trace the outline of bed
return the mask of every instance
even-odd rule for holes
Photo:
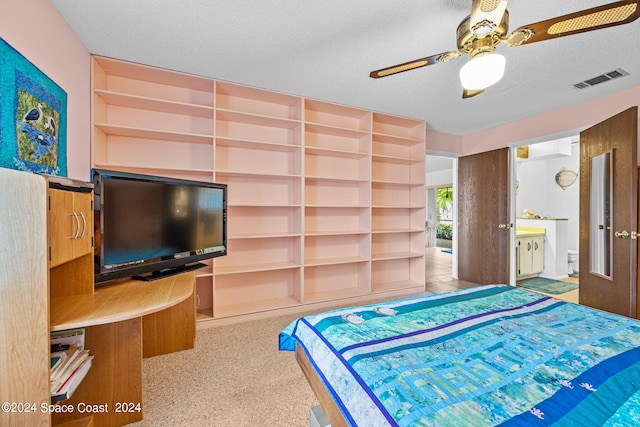
[[[507,285],[486,285],[469,289],[371,305],[345,308],[299,318],[287,326],[279,335],[279,350],[296,352],[296,357],[333,427],[344,426],[532,426],[543,425],[566,426],[623,426],[640,425],[640,321],[554,299],[544,295]]]

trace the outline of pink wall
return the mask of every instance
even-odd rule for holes
[[[89,179],[90,157],[90,57],[89,52],[72,31],[49,0],[0,0],[0,35],[3,39],[60,86],[67,94],[67,149],[68,177],[85,180]]]
[[[426,143],[428,151],[436,151],[467,155],[505,147],[515,143],[526,142],[539,142],[565,136],[571,136],[633,106],[640,105],[640,87],[635,87],[592,100],[534,116],[518,121],[495,127],[463,136],[427,131]]]
[[[640,104],[640,87],[635,87],[595,99],[538,115],[522,120],[463,136],[462,147],[462,154],[467,155],[508,146],[509,144],[537,139],[544,136],[549,136],[549,140],[568,132],[573,135],[629,108]]]
[[[426,135],[426,147],[429,152],[440,152],[462,154],[462,146],[463,136],[454,135],[431,130],[427,130]]]

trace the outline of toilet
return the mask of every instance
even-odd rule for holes
[[[571,274],[576,273],[579,271],[578,264],[578,251],[568,250],[568,274]]]

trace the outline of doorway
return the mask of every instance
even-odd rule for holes
[[[579,293],[579,278],[580,266],[578,260],[579,241],[580,187],[580,144],[579,135],[546,141],[514,149],[515,169],[514,211],[515,215],[515,284],[520,286],[548,294],[558,298],[578,303]]]
[[[426,209],[425,228],[426,232],[425,249],[427,254],[426,271],[427,275],[426,282],[445,281],[447,285],[451,285],[451,281],[456,279],[457,261],[454,255],[456,243],[455,234],[456,205],[454,196],[456,183],[457,159],[448,155],[442,155],[427,153],[426,158]]]

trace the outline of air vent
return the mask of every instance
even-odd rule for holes
[[[580,90],[588,88],[601,83],[615,79],[621,77],[629,75],[628,72],[620,68],[612,71],[586,80],[578,83],[574,84],[574,88]]]

